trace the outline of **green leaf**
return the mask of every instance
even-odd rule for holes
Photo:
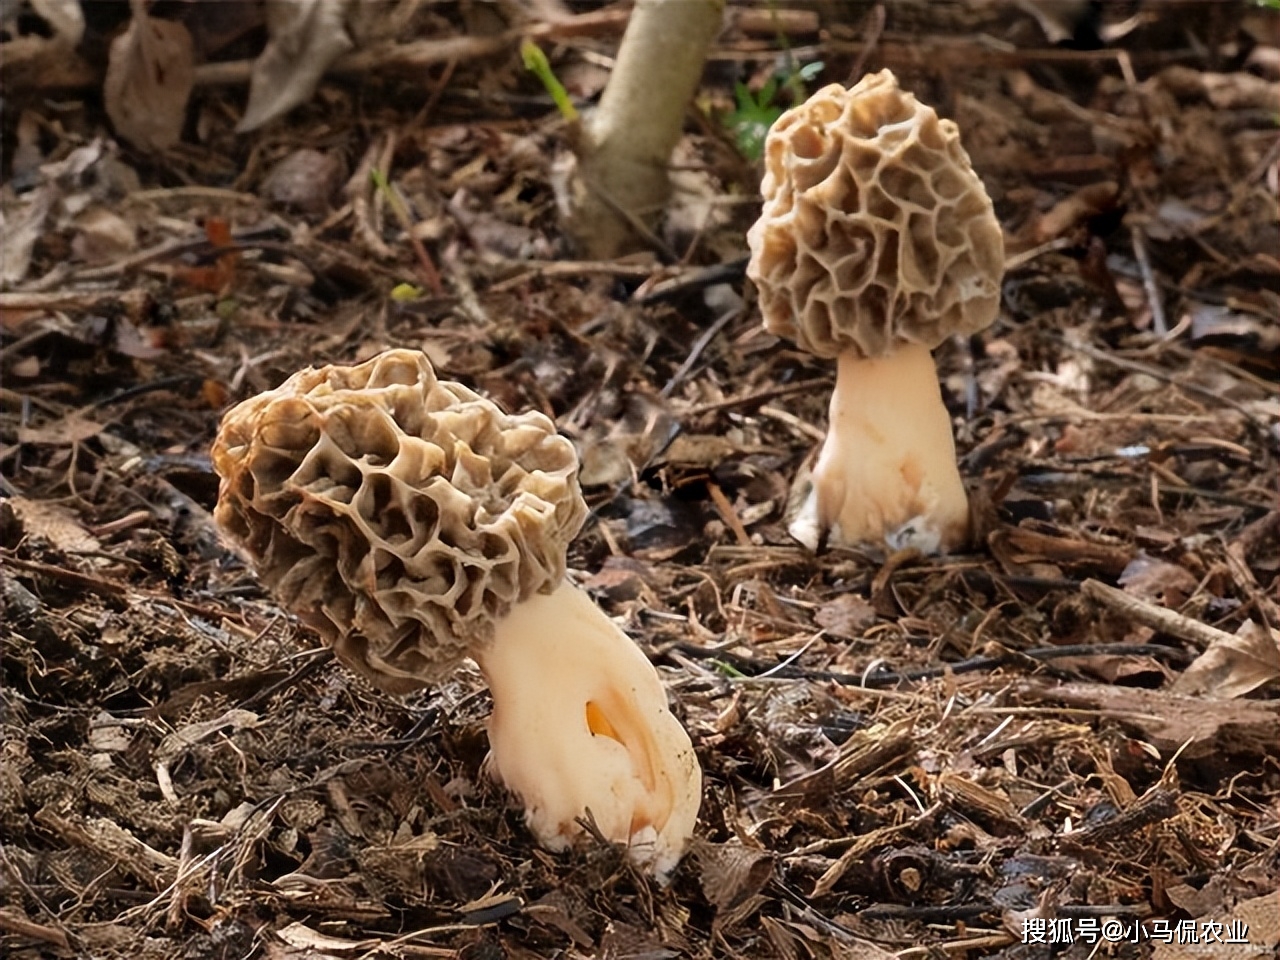
[[[408,283],[399,283],[390,291],[390,298],[396,302],[410,302],[419,298],[424,291],[420,288]]]
[[[757,105],[763,110],[771,107],[779,89],[779,80],[777,74],[775,74],[769,78],[761,89],[756,99]]]
[[[823,62],[817,61],[786,73],[779,71],[770,76],[758,92],[753,94],[746,84],[739,82],[734,87],[736,109],[724,117],[725,127],[732,133],[742,154],[752,160],[758,160],[763,154],[764,143],[769,129],[782,113],[784,108],[774,103],[783,87],[790,91],[793,101],[798,103],[807,98],[804,82],[818,76],[824,67]]]
[[[572,122],[578,120],[578,112],[564,87],[555,75],[545,54],[538,45],[531,40],[525,39],[521,45],[521,56],[525,68],[536,75],[555,103],[559,111],[566,120]]]
[[[769,129],[781,114],[782,108],[772,103],[778,89],[777,81],[772,77],[755,96],[744,83],[735,84],[736,109],[725,117],[724,122],[726,127],[733,135],[740,151],[749,159],[756,160],[762,156],[764,144]]]
[[[714,660],[710,662],[713,670],[731,679],[748,679],[748,675],[737,669],[724,661]]]
[[[805,65],[798,70],[796,75],[801,79],[807,82],[811,81],[820,75],[825,66],[824,61],[815,61]]]

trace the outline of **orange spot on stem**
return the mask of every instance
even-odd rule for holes
[[[606,736],[620,743],[624,742],[621,737],[599,705],[592,701],[588,701],[585,708],[587,725],[592,734]]]

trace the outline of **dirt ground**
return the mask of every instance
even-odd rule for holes
[[[265,28],[255,4],[156,4],[154,15],[186,23],[201,61],[177,144],[147,150],[114,135],[102,94],[108,46],[129,20],[128,4],[92,3],[77,57],[19,75],[11,43],[50,40],[28,9],[6,27],[0,409],[3,752],[0,779],[0,953],[12,958],[824,958],[1273,956],[1280,939],[1280,226],[1280,15],[1265,2],[1105,3],[1099,19],[1063,19],[1068,3],[731,4],[675,161],[676,197],[648,252],[609,262],[585,262],[568,248],[557,215],[553,176],[572,134],[518,54],[517,35],[535,35],[570,94],[586,105],[601,89],[626,18],[624,8],[529,3],[404,3],[396,40],[342,59],[304,104],[254,132],[236,133]],[[591,518],[569,556],[573,573],[657,664],[705,770],[698,836],[669,886],[660,888],[604,843],[552,855],[534,845],[515,802],[482,774],[489,697],[474,667],[420,694],[391,698],[354,677],[269,597],[215,528],[210,443],[223,410],[307,365],[367,358],[391,345],[422,348],[441,372],[516,410],[544,410],[579,445]],[[1000,318],[987,332],[935,351],[980,534],[972,550],[944,557],[803,550],[785,530],[791,485],[821,439],[834,370],[764,332],[744,273],[745,231],[759,210],[759,171],[725,127],[738,81],[758,90],[773,72],[816,63],[808,89],[885,67],[958,126],[1005,230],[1009,263]]]

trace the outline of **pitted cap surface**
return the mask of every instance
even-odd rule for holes
[[[766,139],[763,213],[747,235],[752,254],[747,273],[757,286],[766,329],[819,356],[829,358],[849,350],[868,358],[885,355],[899,339],[933,348],[952,334],[970,334],[989,325],[997,314],[1004,259],[1002,234],[990,200],[961,145],[957,126],[901,89],[890,70],[866,76],[853,88],[829,85],[776,120]]]
[[[564,575],[567,546],[585,520],[576,451],[539,412],[512,415],[461,384],[439,380],[422,352],[391,350],[361,364],[303,369],[274,390],[246,400],[225,414],[212,453],[221,482],[215,519],[249,555],[260,578],[288,608],[317,630],[344,663],[385,689],[400,693],[440,678],[492,633],[492,624],[523,598],[553,589]]]

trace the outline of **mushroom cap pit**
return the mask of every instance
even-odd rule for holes
[[[461,384],[439,380],[422,352],[397,348],[354,366],[334,365],[297,372],[276,389],[244,401],[225,414],[213,447],[213,463],[222,480],[214,519],[249,556],[260,578],[288,608],[319,632],[342,662],[385,690],[402,693],[440,678],[493,633],[493,624],[524,598],[553,590],[564,576],[567,546],[586,519],[575,449],[540,413],[510,414]]]
[[[957,126],[900,89],[890,70],[868,75],[850,89],[830,84],[776,120],[766,138],[763,213],[747,234],[751,253],[748,275],[757,285],[766,329],[821,357],[832,358],[848,350],[869,359],[887,354],[899,339],[933,348],[952,334],[971,334],[989,325],[997,315],[1004,259],[1002,234],[989,198],[960,142]]]

